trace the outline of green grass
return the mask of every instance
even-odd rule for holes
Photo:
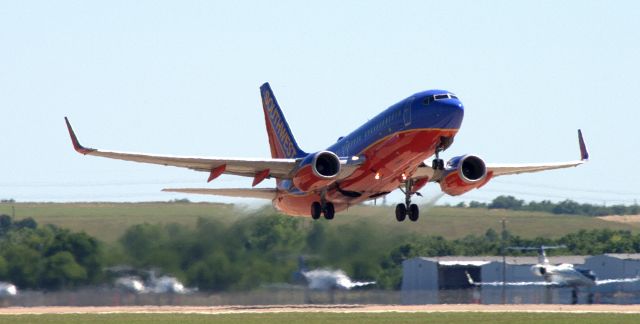
[[[189,226],[195,226],[197,219],[201,217],[208,218],[215,218],[222,221],[230,222],[247,215],[245,211],[235,209],[233,205],[227,204],[197,203],[26,203],[6,204],[2,203],[0,207],[0,214],[12,214],[12,206],[15,206],[16,220],[32,216],[38,223],[55,225],[77,231],[83,231],[106,242],[113,242],[118,238],[132,225],[144,223],[177,223]]]
[[[327,313],[291,313],[206,315],[198,314],[84,314],[62,315],[0,315],[0,323],[13,323],[17,322],[30,323],[177,323],[183,324],[194,323],[301,323],[309,324],[314,323],[426,323],[535,323],[579,323],[583,324],[594,323],[636,323],[640,320],[640,316],[635,314],[577,314],[555,313],[466,313],[353,313],[349,314]]]
[[[381,226],[391,232],[402,234],[439,235],[449,239],[461,238],[469,234],[483,235],[489,227],[499,231],[501,219],[506,218],[508,230],[517,235],[527,238],[541,236],[555,238],[583,229],[587,230],[604,228],[630,230],[635,233],[640,232],[640,224],[624,224],[605,221],[593,217],[562,215],[535,212],[437,207],[422,211],[420,220],[415,223],[410,222],[398,223],[393,216],[394,212],[392,207],[357,206],[336,215],[335,219],[330,223],[334,226],[366,222],[375,226]],[[199,217],[217,219],[224,222],[233,222],[252,213],[227,204],[199,203],[17,203],[13,204],[3,203],[0,207],[0,214],[12,214],[12,206],[15,206],[16,218],[32,217],[39,223],[56,225],[78,231],[84,231],[106,242],[114,242],[131,225],[143,223],[169,223],[173,222],[194,227]],[[304,218],[306,222],[312,222],[310,218]]]

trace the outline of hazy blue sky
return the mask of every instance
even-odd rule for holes
[[[574,169],[499,178],[461,198],[486,201],[500,194],[511,194],[527,199],[575,200],[595,203],[632,203],[639,197],[640,142],[637,129],[640,105],[640,1],[325,1],[312,3],[300,1],[223,2],[193,1],[1,1],[0,6],[0,105],[2,120],[0,170],[0,197],[27,201],[164,200],[187,197],[192,200],[213,200],[204,196],[175,195],[159,192],[162,187],[250,187],[251,179],[228,176],[206,185],[207,173],[82,156],[72,150],[62,117],[69,116],[82,143],[89,147],[164,154],[247,157],[269,157],[269,152],[258,87],[269,80],[301,147],[308,152],[323,149],[388,106],[416,92],[434,88],[446,89],[459,95],[465,106],[465,120],[453,146],[442,156],[446,159],[465,153],[477,153],[489,162],[540,162],[573,160],[579,158],[576,129],[582,128],[593,159],[587,165]],[[439,186],[431,185],[425,196],[433,195]],[[389,203],[401,200],[397,194],[389,197]]]

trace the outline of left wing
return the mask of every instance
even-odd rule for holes
[[[298,161],[294,159],[277,158],[261,159],[226,158],[206,157],[186,157],[163,155],[154,155],[142,153],[133,153],[102,150],[84,147],[79,142],[67,118],[65,117],[66,124],[75,150],[82,154],[129,161],[187,168],[198,171],[210,172],[209,182],[221,174],[228,174],[251,177],[256,177],[256,180],[262,180],[270,176],[282,179],[290,178],[290,173],[296,168]]]
[[[486,163],[487,173],[492,173],[492,177],[524,173],[530,173],[564,168],[575,167],[585,163],[588,161],[589,155],[582,134],[581,130],[578,130],[578,134],[580,150],[580,160],[565,162],[546,163],[512,164]],[[419,179],[429,178],[429,181],[439,181],[443,175],[443,172],[439,170],[435,170],[429,166],[425,165],[421,165],[412,176],[412,179],[418,180]]]

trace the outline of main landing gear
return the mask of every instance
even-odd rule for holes
[[[312,219],[316,220],[320,218],[321,214],[324,214],[325,219],[330,220],[334,218],[335,212],[335,208],[332,202],[327,202],[323,199],[321,199],[321,202],[313,202],[311,205],[311,215]]]
[[[413,222],[417,221],[419,217],[419,207],[415,204],[411,204],[411,197],[414,193],[420,195],[419,193],[410,191],[413,185],[413,180],[407,180],[405,183],[405,188],[401,189],[405,195],[405,204],[399,204],[396,206],[395,213],[397,221],[402,222],[408,217]]]

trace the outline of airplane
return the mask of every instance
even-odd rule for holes
[[[502,164],[486,163],[480,156],[469,154],[453,157],[445,164],[439,155],[451,146],[463,120],[464,107],[458,96],[446,90],[430,90],[416,93],[391,106],[349,134],[340,138],[325,150],[309,153],[302,150],[297,143],[269,84],[265,83],[260,88],[263,110],[272,158],[229,158],[156,155],[102,150],[81,146],[66,116],[65,120],[74,149],[81,154],[130,161],[185,168],[208,173],[208,183],[223,174],[252,177],[254,187],[267,178],[276,178],[276,188],[176,188],[162,190],[170,192],[269,199],[277,210],[292,216],[310,215],[315,220],[322,216],[329,221],[336,213],[363,202],[382,197],[399,188],[404,194],[404,203],[396,204],[395,215],[398,222],[408,219],[415,222],[419,217],[419,207],[412,203],[412,196],[420,195],[419,190],[430,182],[437,182],[444,193],[455,196],[483,186],[492,179],[500,176],[572,167],[585,163],[590,158],[580,130],[578,129],[580,160],[556,163]],[[423,162],[431,156],[435,156],[430,166]]]
[[[353,281],[347,276],[345,272],[341,270],[321,269],[308,270],[304,263],[303,257],[299,257],[299,269],[294,274],[294,279],[297,281],[304,281],[309,289],[314,290],[330,291],[331,290],[350,290],[357,287],[362,287],[376,284],[376,281],[363,282]]]
[[[544,250],[551,249],[565,248],[567,246],[546,246],[542,245],[538,248],[524,247],[515,247],[512,249],[517,249],[525,251],[530,250],[538,250],[538,264],[532,266],[531,270],[534,275],[543,277],[548,282],[559,286],[580,287],[591,287],[597,285],[596,275],[592,270],[575,267],[573,264],[565,263],[555,265],[551,265]]]
[[[149,281],[149,284],[147,288],[149,292],[161,294],[171,293],[176,294],[185,294],[190,293],[194,291],[194,289],[189,289],[184,287],[184,285],[177,278],[168,276],[163,276],[156,278],[152,271],[152,275]]]
[[[126,273],[126,275],[118,277],[114,282],[114,286],[121,290],[135,294],[144,294],[148,293],[163,294],[171,293],[178,294],[186,294],[191,293],[197,290],[197,288],[187,288],[177,278],[166,275],[163,275],[157,278],[156,270],[137,270],[128,266],[117,266],[106,269],[112,271],[118,273]],[[131,273],[143,273],[146,280],[141,279],[141,277]]]
[[[548,246],[542,245],[539,247],[509,247],[509,249],[525,251],[538,250],[538,263],[531,267],[531,272],[535,275],[544,278],[544,281],[524,282],[475,282],[470,274],[466,272],[468,283],[474,286],[536,286],[559,287],[567,287],[572,288],[572,302],[577,303],[578,290],[581,288],[590,288],[595,286],[612,284],[617,283],[627,283],[640,281],[640,277],[615,279],[598,280],[596,275],[593,270],[578,267],[569,263],[565,263],[554,265],[549,262],[545,250],[551,249],[566,248],[564,245],[556,246]],[[592,292],[588,297],[590,303],[593,298]]]
[[[18,294],[18,290],[16,286],[14,284],[7,282],[0,282],[0,298],[4,297],[8,297],[15,296]]]
[[[135,294],[140,294],[146,292],[146,288],[142,280],[135,276],[127,276],[121,277],[116,279],[114,283],[115,287],[121,290]]]

